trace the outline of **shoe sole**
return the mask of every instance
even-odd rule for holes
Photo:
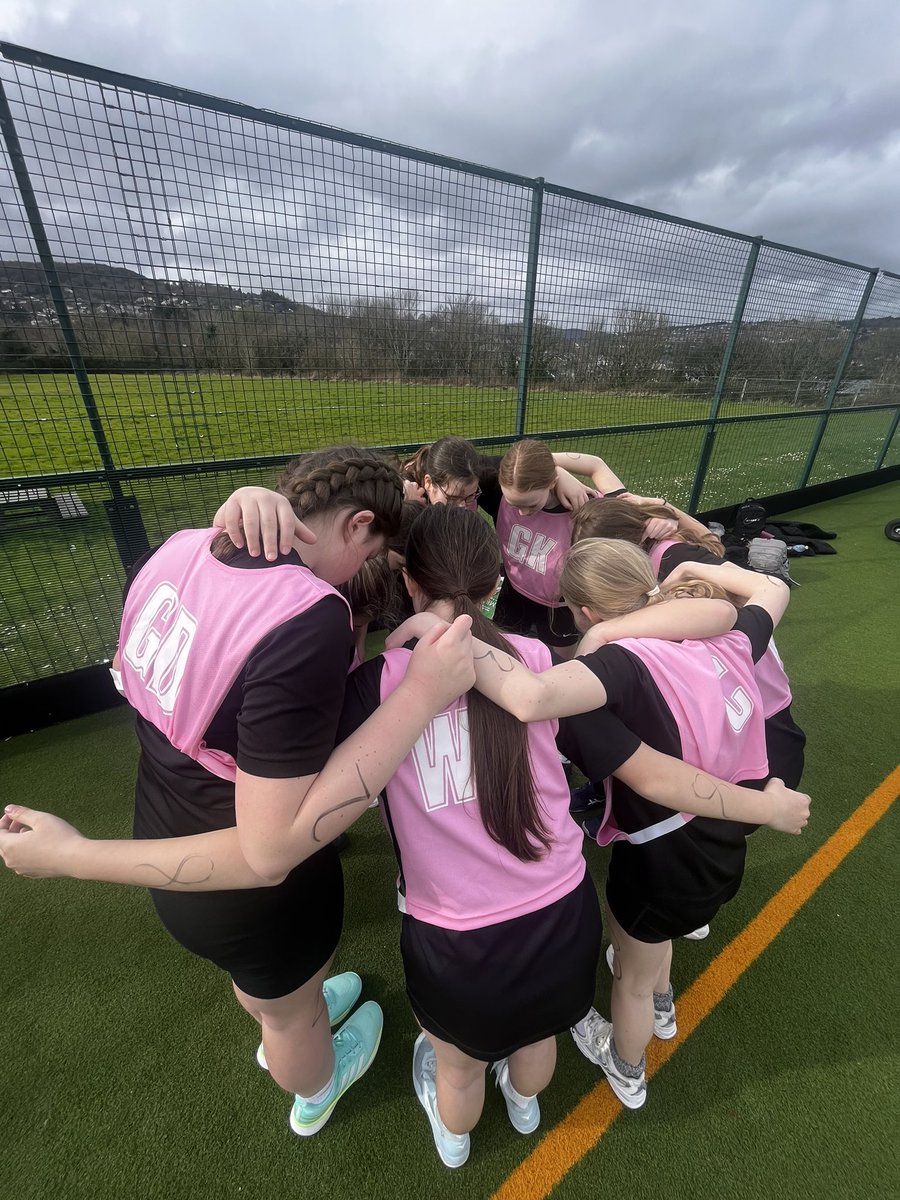
[[[606,1071],[601,1064],[601,1068],[604,1072],[606,1079],[614,1093],[624,1106],[632,1110],[640,1109],[646,1101],[647,1096],[646,1087],[637,1097],[624,1091],[618,1081],[610,1076]]]
[[[336,1097],[324,1114],[314,1124],[300,1126],[295,1120],[293,1106],[290,1113],[289,1120],[290,1127],[295,1134],[301,1137],[311,1136],[320,1131],[330,1118],[339,1101],[353,1085],[363,1078],[374,1061],[377,1055],[383,1031],[383,1025],[379,1032],[377,1040],[368,1061],[360,1073],[354,1077]]]
[[[362,993],[362,988],[359,993],[353,1001],[346,1006],[344,1010],[336,1014],[333,1018],[329,1017],[329,1023],[332,1028],[344,1021],[349,1015],[357,1003]],[[259,1067],[264,1071],[268,1071],[268,1065],[264,1055],[264,1050],[262,1042],[258,1046],[256,1054],[256,1060]]]

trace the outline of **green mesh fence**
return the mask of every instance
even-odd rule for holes
[[[102,662],[113,648],[122,579],[137,555],[182,525],[207,523],[221,498],[241,482],[272,482],[276,465],[302,449],[347,440],[384,448],[411,447],[452,431],[500,451],[521,435],[544,435],[554,446],[600,453],[633,488],[700,510],[899,462],[900,277],[438,155],[0,44],[0,631],[0,688]]]

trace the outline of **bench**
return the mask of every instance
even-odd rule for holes
[[[62,521],[88,517],[88,511],[76,492],[63,492],[51,495],[46,488],[23,488],[0,491],[0,528],[22,531],[39,527],[45,520]]]

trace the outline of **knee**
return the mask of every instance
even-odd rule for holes
[[[658,972],[652,976],[633,970],[629,971],[626,966],[622,964],[621,977],[615,979],[613,986],[632,998],[641,999],[648,998],[652,995]]]
[[[452,1065],[439,1068],[442,1079],[451,1090],[466,1091],[479,1083],[484,1078],[485,1068],[484,1064],[474,1063],[470,1065]]]

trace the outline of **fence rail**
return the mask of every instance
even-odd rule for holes
[[[348,440],[403,451],[451,431],[498,451],[524,435],[600,452],[635,489],[665,494],[696,511],[900,463],[900,276],[552,184],[0,43],[0,688],[103,661],[114,645],[122,575],[145,548],[185,523],[206,523],[222,495],[239,482],[271,480],[273,468],[301,448]]]

